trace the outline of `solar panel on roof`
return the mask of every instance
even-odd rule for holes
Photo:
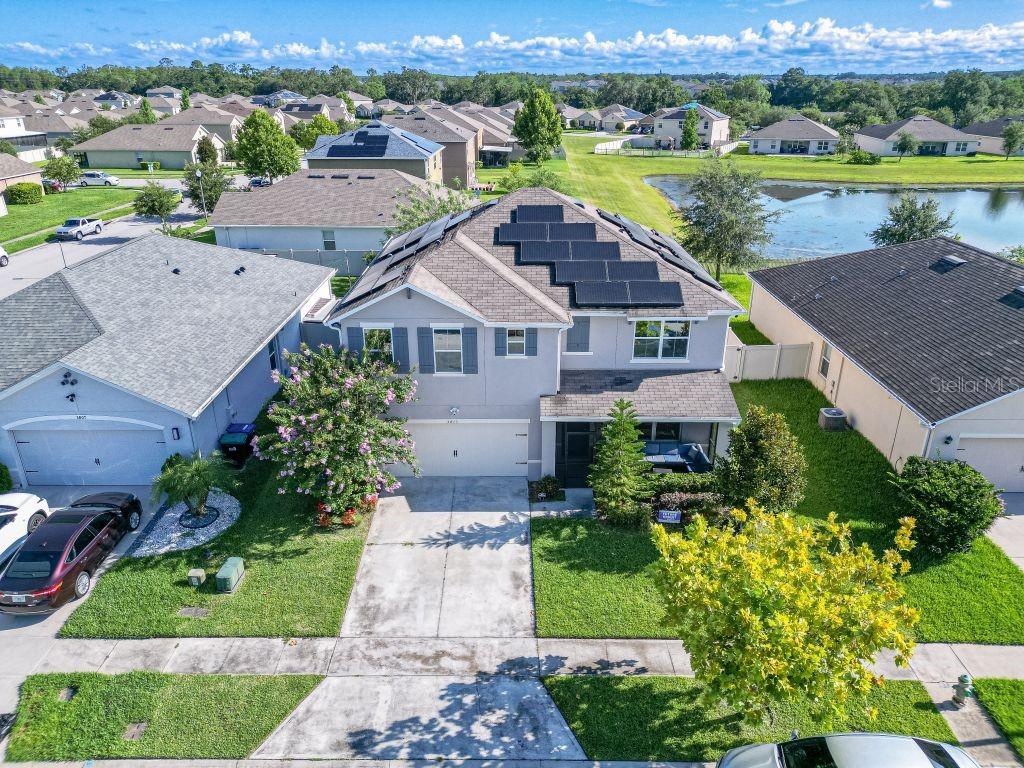
[[[525,264],[548,263],[559,261],[568,261],[570,257],[570,243],[563,241],[525,241],[520,244],[519,255],[520,262]]]
[[[563,222],[563,208],[559,205],[519,205],[516,209],[516,222],[524,223],[529,222]]]
[[[607,265],[607,272],[609,280],[650,280],[657,281],[659,277],[656,263],[652,261],[609,261]]]
[[[620,224],[626,229],[630,237],[635,241],[650,248],[655,249],[656,247],[655,243],[647,233],[641,226],[630,220],[620,216],[619,219]]]
[[[596,240],[596,225],[590,221],[585,223],[552,223],[548,225],[550,234],[549,239],[554,240]]]
[[[573,241],[571,246],[572,260],[618,260],[621,255],[619,243],[614,241],[593,241]]]
[[[548,241],[548,224],[542,223],[501,223],[499,226],[498,243],[510,244],[527,241]],[[566,238],[553,238],[557,240]]]
[[[629,306],[678,306],[684,304],[679,283],[643,280],[628,282],[629,294]]]
[[[576,304],[580,306],[629,306],[629,300],[628,283],[624,281],[616,282],[578,282],[574,284]]]
[[[554,283],[559,284],[566,284],[583,281],[598,282],[607,282],[608,276],[606,269],[606,261],[559,261],[554,264]]]

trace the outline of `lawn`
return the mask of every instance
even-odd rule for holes
[[[369,521],[350,529],[321,529],[314,527],[314,502],[307,497],[277,494],[276,469],[271,463],[252,460],[240,475],[241,483],[235,494],[241,502],[243,511],[239,521],[207,546],[212,556],[204,559],[204,548],[144,558],[123,558],[98,581],[90,598],[72,614],[59,633],[64,637],[97,638],[216,636],[263,637],[337,636],[355,575]],[[246,567],[246,575],[235,594],[217,594],[213,577],[228,556],[242,556]],[[196,590],[187,584],[188,569],[204,567],[209,575],[205,585]],[[179,609],[188,606],[208,609],[209,615],[200,619],[178,616]]]
[[[618,532],[595,523],[537,519],[532,524],[538,634],[570,637],[665,636],[658,622],[662,605],[650,579],[657,552],[634,534]],[[734,383],[733,391],[742,413],[754,402],[784,415],[803,448],[808,463],[806,497],[795,511],[806,517],[823,521],[831,510],[851,524],[855,537],[879,550],[891,545],[895,522],[895,499],[886,478],[890,468],[883,456],[860,434],[852,430],[840,433],[824,432],[817,425],[817,410],[827,404],[821,393],[803,380]],[[969,551],[936,563],[921,557],[912,558],[914,567],[905,582],[909,602],[920,609],[919,641],[1003,644],[1024,644],[1024,573],[986,538],[979,538]]]
[[[751,292],[751,282],[747,274],[727,273],[721,276],[721,284],[743,307],[749,311]],[[751,345],[764,344],[772,344],[770,340],[756,328],[750,320],[748,315],[742,315],[733,318],[730,324],[737,337],[745,344]]]
[[[45,229],[57,227],[70,217],[89,217],[99,212],[118,207],[130,202],[138,193],[138,189],[89,187],[76,189],[63,193],[45,195],[41,203],[33,205],[8,205],[9,215],[0,218],[0,243]]]
[[[980,701],[1021,758],[1024,758],[1024,681],[1003,679],[980,679],[975,681],[975,688]]]
[[[868,703],[879,711],[876,721],[854,714],[827,725],[815,719],[802,704],[780,705],[774,726],[746,724],[739,714],[722,706],[709,711],[696,700],[702,688],[694,679],[677,677],[635,676],[562,676],[543,680],[590,760],[611,761],[714,761],[729,749],[753,742],[768,742],[788,739],[794,728],[802,737],[837,731],[878,731],[907,734],[955,743],[955,738],[924,689],[917,681],[889,681],[870,695]]]
[[[16,723],[5,755],[9,761],[73,761],[99,759],[188,758],[244,758],[257,748],[322,679],[311,675],[264,676],[172,675],[144,671],[114,675],[93,673],[36,675],[29,677],[22,688]],[[139,740],[127,740],[122,736],[131,723],[148,723]],[[60,692],[66,688],[77,689],[69,701],[61,701]]]

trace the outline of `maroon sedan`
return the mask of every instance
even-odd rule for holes
[[[93,575],[108,555],[126,533],[137,529],[141,521],[141,502],[131,493],[108,492],[83,497],[66,508],[55,511],[29,535],[25,543],[0,576],[0,612],[12,614],[49,613],[72,599],[84,597],[90,589]]]

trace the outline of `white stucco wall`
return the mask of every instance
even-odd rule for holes
[[[759,138],[750,140],[748,150],[750,154],[776,154],[780,153],[783,140],[775,138]],[[819,140],[808,140],[808,155],[815,155],[831,153],[835,151],[838,139],[826,141],[824,146],[819,148]]]
[[[386,239],[383,227],[330,227],[242,226],[215,226],[216,243],[221,246],[246,249],[266,249],[275,251],[292,249],[301,250],[323,249],[323,230],[334,231],[337,250],[378,251]]]
[[[868,136],[858,133],[854,133],[854,140],[857,147],[864,150],[880,156],[898,156],[898,152],[894,148],[895,140],[889,141]],[[964,142],[968,146],[960,152],[956,150],[957,141],[946,142],[945,156],[962,156],[978,151],[979,143],[975,138]]]

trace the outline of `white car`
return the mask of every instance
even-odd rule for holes
[[[754,744],[730,750],[717,763],[718,768],[980,768],[978,764],[961,749],[951,745],[922,738],[873,733],[845,733],[795,739],[777,744]]]
[[[118,186],[121,180],[120,178],[102,171],[85,171],[82,176],[79,182],[81,186]]]
[[[32,532],[46,519],[50,512],[47,502],[38,496],[27,493],[7,493],[0,496],[0,568],[19,549],[25,538]]]

